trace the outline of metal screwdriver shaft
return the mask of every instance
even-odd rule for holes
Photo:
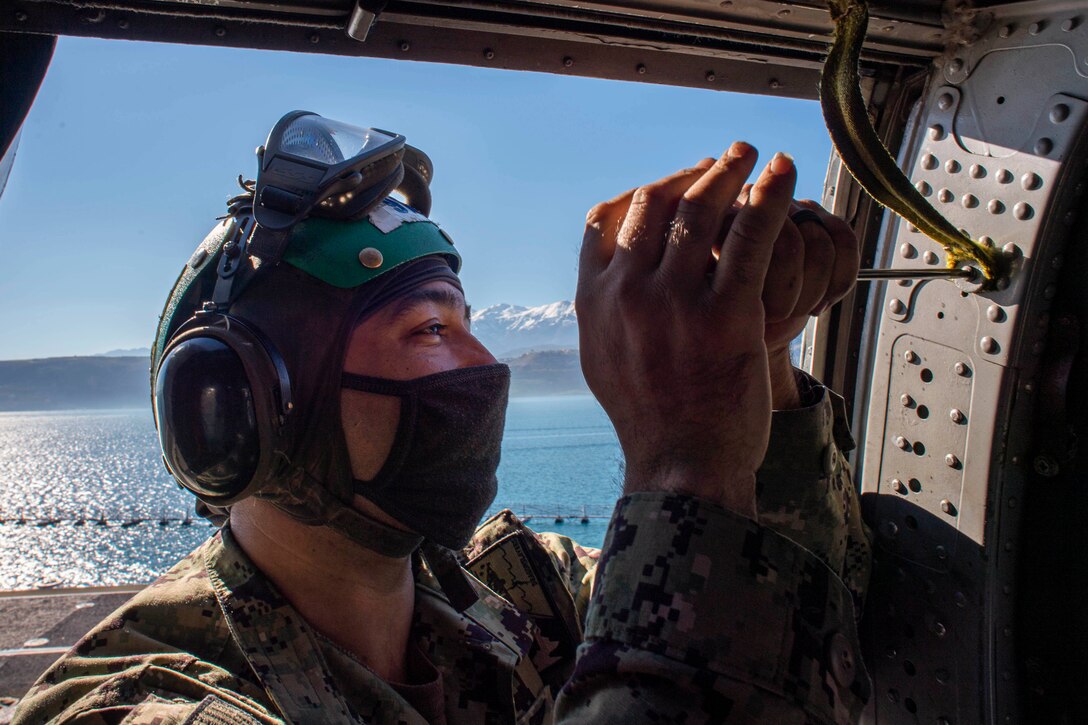
[[[879,269],[860,269],[857,278],[860,281],[904,279],[936,279],[941,278],[954,279],[958,278],[969,279],[974,277],[979,273],[971,268],[941,269],[908,269],[883,268]]]

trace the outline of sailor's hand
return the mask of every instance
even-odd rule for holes
[[[778,154],[763,171],[721,243],[720,258],[708,275],[706,266],[734,203],[756,161],[756,151],[745,144],[736,144],[717,162],[708,161],[594,207],[589,213],[581,257],[577,300],[583,369],[588,383],[615,425],[626,460],[625,491],[675,491],[701,496],[747,516],[755,516],[755,473],[765,453],[770,427],[771,395],[765,340],[764,283],[775,252],[775,244],[789,211],[796,174],[790,158]]]
[[[795,407],[800,403],[789,355],[789,345],[803,330],[811,316],[818,315],[842,299],[854,285],[860,262],[859,242],[849,225],[811,200],[791,202],[789,215],[775,244],[775,252],[765,285],[763,298],[766,316],[765,341],[768,350],[774,409],[786,409]],[[737,211],[746,200],[750,185],[746,185],[735,206]]]

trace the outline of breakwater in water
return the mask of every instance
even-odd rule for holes
[[[148,411],[66,411],[42,413],[0,413],[0,577],[0,589],[124,584],[150,581],[213,533],[208,522],[194,514],[191,495],[179,489],[163,468],[149,412]],[[589,395],[515,399],[510,403],[499,474],[499,494],[488,515],[508,507],[535,529],[561,532],[588,546],[600,546],[622,478],[619,446],[606,415]]]

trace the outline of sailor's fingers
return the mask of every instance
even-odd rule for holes
[[[766,324],[780,322],[793,316],[798,305],[800,296],[807,283],[806,274],[806,248],[801,234],[797,227],[787,219],[784,223],[774,244],[770,265],[767,272],[762,295]],[[808,314],[807,308],[804,314]]]
[[[824,225],[821,218],[814,219],[807,215],[797,213],[808,208],[795,201],[791,206],[789,224],[795,225],[803,241],[804,251],[803,281],[795,309],[795,314],[806,316],[818,310],[824,305],[835,265],[836,251],[829,231]]]
[[[645,272],[657,269],[674,216],[684,194],[706,171],[713,163],[713,159],[704,159],[693,167],[682,170],[660,180],[637,188],[632,195],[625,217],[618,231],[614,253],[611,264],[618,270]]]
[[[738,194],[755,165],[759,153],[745,142],[736,142],[685,192],[676,209],[660,268],[665,279],[685,283],[690,281],[690,289],[697,289],[696,280],[701,281],[714,246],[721,237],[724,220],[731,211]]]
[[[796,171],[791,157],[777,153],[752,187],[748,202],[737,214],[723,242],[720,257],[712,282],[712,289],[725,305],[741,302],[746,308],[755,300],[761,300],[765,279],[774,251],[774,244],[785,221],[796,180]]]
[[[855,285],[860,264],[860,244],[849,223],[829,212],[813,200],[801,200],[798,205],[815,213],[819,216],[823,226],[829,237],[834,250],[834,262],[822,303],[813,312],[819,313],[838,302]]]
[[[591,208],[587,214],[579,261],[579,286],[585,281],[597,276],[607,268],[614,254],[618,232],[636,190],[632,189],[609,200],[598,204]]]

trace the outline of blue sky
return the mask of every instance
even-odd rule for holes
[[[301,108],[350,123],[396,130],[430,155],[435,164],[433,217],[453,236],[465,260],[462,276],[470,302],[478,308],[501,302],[536,305],[574,297],[577,255],[585,213],[592,204],[721,151],[737,138],[754,144],[766,160],[778,149],[794,154],[800,171],[798,197],[819,197],[830,146],[817,103],[632,83],[420,63],[216,48],[62,38],[40,93],[24,127],[15,166],[0,205],[0,360],[94,354],[117,348],[148,346],[165,297],[179,270],[222,211],[239,173],[251,178],[257,169],[253,152],[282,113]]]

